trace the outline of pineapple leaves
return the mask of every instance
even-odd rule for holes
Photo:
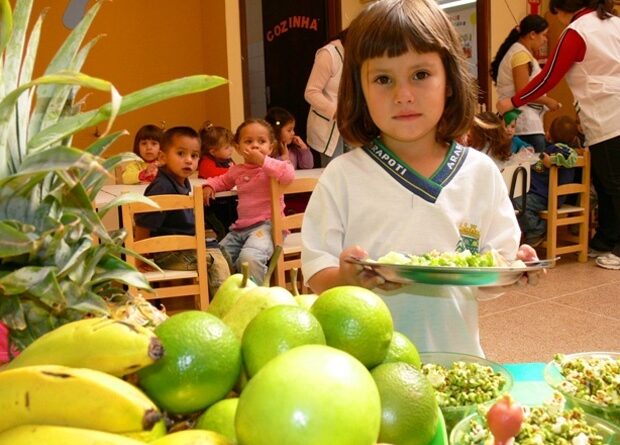
[[[9,4],[9,0],[0,0],[0,53],[4,50],[11,36],[12,32],[13,23],[10,2]]]
[[[13,257],[27,253],[32,249],[33,243],[32,239],[22,232],[12,224],[0,220],[0,259],[9,257]]]
[[[157,84],[129,94],[124,96],[118,113],[119,115],[139,109],[158,102],[180,96],[199,92],[225,84],[227,80],[217,76],[201,75],[194,75]],[[49,145],[85,128],[94,126],[101,122],[110,118],[112,105],[108,103],[98,109],[80,113],[73,116],[68,116],[57,123],[43,130],[31,138],[28,144],[30,150],[36,150]]]

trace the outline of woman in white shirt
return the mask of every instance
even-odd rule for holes
[[[344,144],[335,121],[338,90],[344,57],[344,50],[343,46],[347,30],[345,29],[338,34],[325,45],[317,51],[313,67],[308,80],[304,95],[306,101],[310,104],[310,108],[307,123],[307,142],[310,147],[321,154],[321,167],[326,166],[330,159],[344,152]]]

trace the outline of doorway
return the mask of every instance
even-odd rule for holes
[[[306,133],[306,123],[309,107],[304,98],[305,86],[313,64],[315,52],[324,44],[328,37],[336,34],[341,29],[340,0],[298,0],[294,2],[287,0],[240,0],[242,59],[244,91],[244,113],[246,117],[263,117],[269,107],[278,106],[285,108],[295,116],[296,122],[295,130],[305,141]]]

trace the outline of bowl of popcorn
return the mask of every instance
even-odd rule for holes
[[[553,360],[548,363],[544,370],[545,381],[555,390],[561,393],[566,399],[568,406],[582,408],[585,412],[610,421],[616,425],[620,425],[620,353],[614,352],[585,352],[570,354],[556,354]]]
[[[422,365],[422,371],[435,390],[436,398],[444,417],[447,430],[450,431],[457,423],[470,414],[477,412],[479,405],[489,405],[512,388],[513,380],[511,375],[506,368],[499,364],[481,357],[458,353],[444,352],[420,353]]]
[[[561,393],[555,392],[551,400],[539,406],[522,406],[523,412],[523,419],[517,435],[514,439],[515,444],[541,445],[556,444],[587,445],[616,445],[620,443],[620,428],[612,423],[585,412],[580,407],[570,408],[566,407],[565,400]],[[488,406],[484,406],[476,413],[469,415],[458,423],[450,432],[450,445],[491,445],[495,444],[487,416]]]

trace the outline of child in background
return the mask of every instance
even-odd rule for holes
[[[156,177],[158,168],[158,159],[160,150],[160,146],[163,135],[163,131],[160,127],[150,124],[142,127],[138,130],[134,139],[133,152],[139,156],[143,160],[139,161],[133,161],[127,164],[122,173],[121,179],[123,184],[129,184],[150,183]]]
[[[201,156],[198,169],[199,173],[199,177],[205,179],[226,173],[228,169],[234,162],[231,157],[233,149],[233,135],[229,129],[219,126],[215,126],[210,122],[206,121],[200,131],[201,145]]]
[[[403,286],[386,281],[371,270],[346,262],[348,256],[376,259],[392,251],[420,254],[433,250],[448,251],[467,249],[474,253],[496,249],[505,259],[535,259],[535,250],[528,246],[518,247],[520,233],[501,173],[486,155],[453,142],[471,126],[476,102],[473,84],[464,59],[460,37],[445,14],[433,0],[384,0],[370,4],[350,23],[345,48],[345,59],[339,92],[337,118],[341,134],[353,146],[359,147],[332,160],[321,175],[305,214],[302,232],[302,272],[315,294],[339,285],[356,285],[375,290],[390,308],[396,329],[410,338],[420,351],[451,351],[483,356],[479,338],[477,288],[471,287],[414,284]]]
[[[525,141],[515,134],[516,130],[518,116],[522,113],[520,109],[513,109],[506,113],[502,116],[503,124],[505,130],[507,134],[511,139],[512,142],[511,151],[514,155],[522,150],[534,153],[534,149],[531,144]]]
[[[525,236],[525,242],[535,247],[541,244],[545,238],[546,226],[546,221],[539,216],[539,212],[548,208],[549,168],[552,164],[564,167],[558,171],[558,184],[564,184],[574,181],[574,168],[577,158],[577,154],[573,147],[580,146],[578,128],[574,119],[568,116],[559,116],[552,121],[549,131],[549,139],[551,143],[541,155],[541,160],[532,166],[530,176],[530,188],[527,195],[526,204],[522,220],[523,225],[522,230]],[[521,199],[514,199],[514,206],[521,211]],[[558,206],[563,204],[566,196],[560,196],[558,200]]]
[[[238,218],[220,244],[230,257],[236,271],[240,271],[242,262],[248,262],[250,266],[250,275],[256,283],[262,283],[267,270],[267,264],[273,253],[274,247],[271,232],[271,213],[270,180],[274,178],[285,184],[292,182],[294,178],[294,169],[289,162],[276,159],[270,156],[277,142],[270,124],[261,119],[248,119],[238,127],[234,139],[236,151],[244,158],[244,163],[232,166],[224,175],[208,179],[205,187],[205,203],[209,206],[209,201],[214,198],[216,192],[227,190],[237,187],[238,203]],[[281,198],[282,211],[285,204]]]
[[[201,144],[201,157],[198,169],[200,178],[206,179],[224,174],[234,163],[231,157],[233,149],[234,137],[229,129],[219,126],[214,126],[211,122],[207,121],[200,130]],[[237,199],[234,197],[221,197],[214,201],[211,205],[208,212],[205,212],[206,226],[215,232],[217,240],[221,241],[228,232],[228,227],[236,220],[237,216],[236,209]]]
[[[280,107],[273,107],[268,110],[265,120],[273,127],[277,144],[275,148],[273,156],[281,160],[288,160],[293,165],[294,169],[309,169],[314,167],[314,159],[312,153],[309,148],[301,138],[295,134],[295,118],[290,112]]]
[[[469,131],[469,136],[468,141],[470,146],[488,155],[495,163],[501,171],[512,156],[512,141],[503,124],[502,120],[494,113],[486,111],[477,114]]]
[[[160,165],[156,178],[147,187],[144,193],[146,196],[166,194],[190,195],[191,187],[189,177],[196,171],[200,155],[200,141],[198,133],[190,127],[174,127],[167,130],[163,135],[160,156]],[[137,215],[135,224],[148,230],[150,236],[158,236],[174,234],[195,235],[195,216],[191,209]],[[218,288],[230,274],[228,263],[219,248],[215,246],[207,246],[208,256],[207,260],[209,288],[210,295],[214,295]],[[195,250],[156,253],[152,260],[163,269],[180,270],[196,270],[197,263]]]

